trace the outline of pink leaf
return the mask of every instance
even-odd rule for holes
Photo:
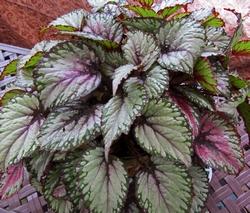
[[[231,174],[237,174],[243,166],[244,159],[243,157],[243,153],[240,147],[240,141],[239,136],[234,126],[229,122],[220,116],[216,114],[210,113],[206,113],[201,119],[200,130],[198,135],[195,140],[195,149],[196,153],[201,159],[204,163],[211,167],[216,169],[220,169]]]
[[[23,182],[24,174],[24,166],[22,162],[8,167],[7,171],[0,176],[0,199],[5,199],[11,196],[18,191],[21,187]]]

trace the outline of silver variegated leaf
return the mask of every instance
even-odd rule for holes
[[[160,99],[159,101],[153,100],[149,102],[145,109],[143,113],[143,117],[145,118],[145,123],[142,123],[136,126],[135,131],[136,138],[141,147],[151,154],[155,155],[159,155],[165,158],[170,157],[182,161],[184,164],[189,165],[191,164],[191,157],[192,149],[191,145],[192,139],[192,133],[190,129],[189,130],[189,125],[183,114],[176,104],[166,99]]]
[[[69,28],[73,30],[81,30],[82,25],[84,20],[88,14],[89,13],[82,9],[77,9],[79,10],[75,10],[60,17],[59,17],[55,20],[50,23],[49,26],[51,26],[55,27],[60,30],[64,30]]]
[[[81,163],[81,167],[79,171],[80,175],[80,186],[85,202],[89,204],[90,212],[103,213],[120,212],[124,203],[128,189],[127,178],[127,174],[125,170],[121,161],[117,159],[107,162],[104,156],[104,150],[101,148],[97,148],[84,153],[83,159]]]
[[[113,76],[112,87],[113,85],[113,95],[115,95],[117,90],[119,86],[123,80],[127,80],[126,79],[132,71],[137,69],[137,67],[132,64],[128,64],[117,68],[114,73]]]
[[[94,139],[100,133],[101,129],[101,122],[102,106],[99,105],[92,108],[82,107],[66,107],[60,108],[49,114],[48,118],[46,120],[42,126],[38,140],[40,141],[41,146],[47,150],[59,150],[64,151],[73,148],[90,141]]]
[[[148,72],[144,85],[147,92],[148,97],[151,98],[159,98],[168,87],[169,81],[169,79],[168,70],[165,69],[160,66],[157,66]]]
[[[195,61],[200,56],[203,46],[204,46],[205,32],[202,26],[197,22],[191,19],[179,19],[181,20],[176,20],[168,22],[164,27],[160,28],[159,35],[159,39],[161,43],[162,53],[158,61],[164,68],[169,69],[175,71],[186,72],[184,73],[192,74]]]
[[[18,61],[17,68],[16,78],[15,85],[26,88],[34,86],[34,79],[33,75],[34,75],[33,71],[41,59],[43,54],[43,53],[48,51],[54,46],[62,42],[63,41],[54,40],[50,40],[52,41],[43,41],[36,44],[31,50],[29,54],[23,57]]]
[[[188,169],[188,173],[192,179],[193,189],[192,205],[191,206],[190,213],[200,213],[202,210],[205,204],[208,194],[208,179],[206,171],[202,168],[197,166],[193,166]]]
[[[43,117],[39,111],[39,101],[37,97],[32,95],[26,95],[22,96],[18,96],[9,101],[8,104],[3,107],[1,111],[0,118],[0,168],[2,169],[7,168],[9,164],[15,163],[19,161],[23,158],[28,156],[35,150],[38,145],[36,138],[43,121]]]
[[[221,28],[208,27],[205,29],[206,39],[206,43],[201,55],[204,57],[206,57],[214,55],[224,55],[226,51],[230,41],[230,38],[226,35],[225,31]]]
[[[146,212],[183,213],[188,211],[190,205],[191,195],[191,187],[192,189],[191,181],[184,166],[175,163],[171,161],[167,161],[159,158],[154,158],[153,160],[151,169],[140,171],[137,175],[136,184],[137,186],[136,191],[136,195],[139,202],[140,206],[146,210]]]
[[[145,71],[150,68],[152,64],[156,61],[159,55],[160,51],[160,50],[156,43],[154,38],[150,35],[144,33],[140,31],[135,31],[137,32],[131,32],[127,33],[127,35],[128,39],[126,43],[122,48],[124,52],[124,55],[128,62],[142,67]]]
[[[147,99],[146,92],[141,82],[136,78],[129,78],[124,84],[123,88],[126,94],[125,96],[118,95],[113,97],[109,101],[104,107],[102,117],[102,130],[104,137],[105,148],[106,158],[110,148],[114,140],[116,140],[122,133],[126,134],[129,132],[130,128],[136,117],[140,115],[146,103]]]
[[[58,213],[72,213],[73,211],[73,203],[68,199],[64,184],[61,180],[62,170],[60,167],[56,167],[58,168],[53,168],[46,177],[43,188],[44,196],[49,205],[50,208],[54,211]]]
[[[115,18],[111,15],[106,13],[96,13],[94,14],[90,14],[87,18],[85,26],[83,28],[82,32],[91,34],[94,36],[100,37],[104,39],[110,40],[119,44],[122,39],[123,33],[123,28],[121,24],[122,23],[117,22]]]
[[[40,92],[40,97],[45,108],[56,106],[72,101],[77,100],[87,95],[97,88],[101,81],[101,76],[99,72],[96,67],[97,59],[92,51],[85,45],[79,41],[73,42],[67,42],[61,43],[53,48],[51,50],[42,60],[38,68],[38,74],[39,76],[37,80],[38,88]]]
[[[37,180],[40,181],[41,181],[42,175],[43,177],[44,172],[46,169],[51,160],[52,160],[54,153],[46,152],[48,151],[42,151],[44,152],[39,151],[34,153],[31,161],[30,162],[31,169],[36,173]]]
[[[155,3],[153,5],[153,9],[158,12],[159,11],[167,7],[171,7],[177,5],[185,5],[189,3],[191,3],[194,1],[192,0],[166,0],[168,1],[164,0],[160,0],[162,1],[155,1]]]

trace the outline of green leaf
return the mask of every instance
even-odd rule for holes
[[[147,94],[149,98],[158,98],[162,95],[164,91],[168,89],[169,79],[168,70],[164,69],[160,66],[157,66],[152,69],[153,70],[148,71],[148,73],[145,81],[144,84]]]
[[[244,41],[240,41],[235,44],[232,49],[233,54],[240,55],[250,55],[250,40],[242,40]]]
[[[113,78],[112,84],[113,88],[113,95],[115,95],[119,86],[123,80],[126,80],[129,75],[132,71],[137,69],[137,67],[136,67],[132,64],[126,64],[128,65],[124,65],[117,68],[114,73]]]
[[[48,165],[52,159],[52,158],[54,154],[44,151],[43,152],[39,151],[40,152],[36,152],[32,158],[32,159],[29,163],[31,166],[31,170],[33,170],[35,172],[37,180],[40,181]]]
[[[237,89],[240,89],[245,88],[249,85],[250,85],[250,83],[249,83],[245,80],[243,79],[239,76],[234,74],[230,74],[229,77],[230,84]]]
[[[82,26],[83,23],[88,13],[82,9],[78,9],[64,15],[51,22],[48,26],[48,27],[52,27],[58,29],[56,30],[71,31],[81,30]]]
[[[183,19],[167,22],[164,27],[160,28],[159,35],[159,39],[161,44],[162,50],[161,56],[158,60],[161,66],[167,69],[175,71],[184,72],[192,75],[195,60],[200,56],[202,49],[204,45],[205,34],[204,30],[199,23],[191,19]]]
[[[42,52],[38,52],[30,58],[26,63],[24,67],[27,71],[33,70],[37,65],[39,63],[43,56],[43,53]]]
[[[47,108],[57,106],[64,104],[68,102],[78,100],[83,97],[89,94],[96,89],[99,85],[101,81],[101,76],[96,67],[97,62],[95,56],[94,52],[92,51],[85,45],[80,41],[76,41],[72,42],[64,42],[59,44],[53,48],[44,56],[37,69],[39,77],[37,79],[38,90],[40,91],[40,98],[46,109]]]
[[[49,205],[52,210],[58,213],[69,213],[73,212],[73,206],[72,202],[68,199],[64,184],[61,181],[62,170],[58,165],[57,167],[50,171],[45,180],[43,189],[44,195],[45,198]]]
[[[205,95],[199,91],[188,87],[179,87],[178,89],[189,101],[193,103],[200,108],[205,108],[211,111],[214,111],[214,107],[212,99],[208,96]]]
[[[10,75],[15,75],[17,71],[17,65],[20,59],[17,59],[13,60],[5,66],[3,70],[0,75],[0,80],[1,80],[5,79],[3,78]]]
[[[134,12],[141,17],[158,17],[157,13],[152,9],[148,8],[146,8],[138,6],[128,5],[127,8],[132,11]]]
[[[147,18],[139,17],[136,17],[132,18],[128,18],[123,21],[122,22],[130,29],[128,30],[132,30],[134,29],[149,33],[157,33],[158,30],[163,22],[162,19],[156,18]]]
[[[101,148],[97,148],[89,151],[84,154],[79,173],[80,173],[80,186],[84,200],[88,203],[90,208],[91,212],[102,213],[120,212],[122,207],[125,200],[128,189],[127,178],[127,174],[120,160],[116,159],[110,160],[109,162],[105,161],[104,154],[104,150]]]
[[[7,168],[11,164],[18,162],[25,157],[29,156],[31,152],[35,150],[38,145],[36,138],[43,120],[43,118],[39,110],[39,101],[36,96],[30,95],[25,95],[21,97],[16,97],[10,101],[7,105],[3,107],[0,116],[0,169]]]
[[[184,164],[189,165],[191,164],[191,157],[192,149],[191,145],[192,139],[192,133],[188,123],[178,106],[166,99],[162,99],[158,101],[154,100],[149,102],[145,109],[143,113],[143,118],[145,118],[145,121],[137,125],[135,129],[135,135],[137,140],[141,147],[151,154],[161,156],[165,158],[170,157],[182,161]]]
[[[151,7],[153,5],[154,1],[155,0],[138,0],[138,1],[142,6],[147,7]]]
[[[223,20],[215,15],[212,15],[210,16],[202,22],[202,25],[205,27],[223,27],[225,24]]]
[[[148,167],[145,171],[140,171],[137,176],[136,181],[137,188],[136,189],[136,196],[139,201],[140,206],[145,209],[146,212],[182,213],[187,212],[190,206],[191,196],[191,181],[184,166],[170,161],[166,161],[162,159],[157,158],[153,158],[152,165]]]
[[[205,28],[206,34],[206,42],[205,46],[203,50],[202,56],[205,57],[211,56],[214,55],[225,55],[227,49],[230,41],[230,39],[226,34],[224,30],[225,29],[220,28],[209,27]]]
[[[191,176],[193,185],[193,192],[192,203],[190,211],[190,213],[200,213],[202,210],[205,204],[206,200],[208,196],[208,179],[206,171],[202,168],[197,166],[193,166],[189,168],[188,173]]]
[[[196,80],[200,83],[203,88],[213,93],[216,93],[217,89],[217,84],[215,75],[211,65],[208,59],[202,58],[200,58],[196,63],[194,69],[194,75]]]
[[[178,5],[171,7],[167,7],[159,11],[158,14],[164,18],[166,18],[174,14],[179,10],[181,9],[181,6],[179,5]]]
[[[71,149],[88,142],[94,139],[100,132],[101,122],[101,118],[102,106],[97,106],[92,108],[88,107],[84,107],[76,106],[69,105],[69,106],[62,107],[49,114],[48,118],[46,120],[42,126],[40,132],[38,139],[42,147],[46,149],[51,151],[58,150],[63,151]]]
[[[250,135],[250,104],[246,102],[244,102],[240,104],[237,109],[238,109],[238,111],[241,117],[243,118],[246,129],[248,134]]]
[[[136,117],[141,115],[142,110],[146,103],[147,98],[145,89],[144,88],[137,78],[129,78],[125,83],[123,87],[124,91],[127,94],[123,96],[119,95],[113,97],[109,101],[104,107],[102,117],[102,130],[104,137],[105,149],[106,157],[108,154],[113,141],[117,139],[122,133],[127,134]]]
[[[7,90],[4,94],[0,99],[0,107],[3,106],[4,106],[12,99],[17,96],[25,93],[25,91],[21,89],[15,88],[13,89]]]
[[[134,32],[131,32],[127,33],[127,35],[128,39],[126,43],[122,48],[125,57],[129,63],[142,67],[145,71],[150,68],[152,64],[156,61],[160,52],[160,50],[157,45],[154,38],[151,35],[138,31]]]

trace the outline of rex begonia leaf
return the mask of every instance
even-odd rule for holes
[[[83,22],[88,13],[82,9],[77,9],[79,10],[75,10],[64,15],[51,22],[51,23],[47,26],[52,27],[60,31],[72,31],[81,30]]]
[[[183,97],[171,96],[171,98],[178,106],[181,110],[182,112],[185,116],[192,130],[192,132],[193,138],[197,136],[199,132],[199,116],[194,107],[188,102]]]
[[[140,66],[145,70],[149,69],[151,66],[157,59],[159,55],[160,51],[159,47],[157,45],[153,36],[144,33],[140,31],[135,31],[137,32],[131,32],[127,33],[127,35],[128,39],[126,43],[122,48],[124,52],[124,55],[128,62],[132,64]]]
[[[238,42],[233,46],[232,50],[232,53],[235,55],[250,55],[250,40],[243,40]]]
[[[178,5],[185,5],[193,2],[193,0],[166,0],[168,1],[164,0],[160,0],[162,1],[155,1],[155,2],[152,7],[154,10],[159,11],[167,7],[170,7]]]
[[[128,5],[127,8],[132,11],[134,12],[141,17],[156,17],[158,16],[156,12],[152,9],[150,8],[142,7],[134,5]]]
[[[191,176],[193,185],[193,192],[191,210],[190,208],[190,213],[200,213],[202,210],[205,204],[208,194],[208,179],[206,171],[202,168],[197,166],[193,166],[188,169],[188,174]]]
[[[46,120],[42,125],[38,139],[40,142],[41,146],[47,150],[59,150],[63,151],[71,149],[76,147],[82,144],[90,141],[100,134],[101,128],[101,122],[102,106],[96,106],[92,108],[88,107],[73,106],[69,105],[69,107],[65,106],[57,109],[49,114]]]
[[[208,96],[204,94],[198,90],[189,87],[185,87],[179,87],[178,89],[182,94],[183,95],[191,102],[200,108],[205,108],[211,111],[214,111],[214,106],[213,101],[210,96]]]
[[[64,184],[61,180],[62,171],[60,167],[57,167],[52,170],[50,170],[44,182],[43,188],[44,196],[49,205],[50,208],[54,211],[58,213],[72,213],[73,211],[73,205],[72,203],[67,196],[67,193]]]
[[[206,43],[202,53],[203,58],[204,57],[206,57],[214,55],[224,55],[230,42],[230,38],[226,35],[225,31],[221,28],[207,27],[206,29],[205,27],[206,34],[205,32],[206,38]]]
[[[197,61],[194,68],[194,76],[196,80],[200,83],[203,88],[211,92],[212,93],[216,93],[217,89],[216,85],[217,87],[216,77],[213,70],[209,60],[208,60],[204,58],[201,58],[197,60]]]
[[[200,56],[203,45],[204,47],[205,32],[202,26],[198,22],[191,19],[183,19],[171,21],[166,23],[164,27],[160,28],[159,35],[159,39],[161,43],[162,52],[160,57],[158,61],[163,68],[169,69],[175,71],[186,72],[184,73],[192,74],[195,61]]]
[[[169,79],[169,77],[168,70],[165,69],[160,66],[156,66],[149,71],[148,71],[144,84],[144,86],[147,92],[148,97],[151,98],[158,98],[162,95],[164,91],[168,89]]]
[[[114,71],[112,84],[113,90],[113,95],[115,95],[119,86],[123,80],[127,80],[126,79],[132,71],[137,69],[137,67],[132,64],[126,64],[128,65],[124,65],[119,67]]]
[[[3,200],[8,198],[20,190],[23,183],[25,169],[23,163],[21,162],[15,165],[12,165],[8,167],[6,172],[1,174],[0,172],[0,199]]]
[[[136,179],[136,196],[139,202],[139,205],[146,210],[146,212],[182,213],[187,212],[189,208],[191,199],[191,192],[192,184],[185,167],[177,163],[171,161],[167,161],[160,158],[154,158],[152,163],[153,165],[149,167],[151,169],[146,169],[138,172]]]
[[[144,7],[151,7],[153,5],[154,1],[155,0],[138,0],[138,1],[140,4],[141,5]]]
[[[158,10],[158,14],[164,18],[166,18],[174,14],[179,10],[181,9],[181,6],[179,5],[175,5],[177,6],[166,7],[163,9],[159,11]]]
[[[104,39],[110,40],[119,44],[122,39],[123,33],[123,28],[121,24],[122,23],[117,22],[115,18],[112,15],[103,13],[97,13],[95,14],[91,14],[87,17],[86,22],[86,23],[83,28],[82,32],[91,34],[94,36],[100,37]]]
[[[88,151],[84,154],[81,163],[81,168],[79,169],[80,179],[80,188],[84,199],[86,203],[89,203],[89,207],[92,212],[101,213],[120,212],[121,209],[126,198],[127,190],[128,192],[127,174],[125,170],[121,161],[117,159],[110,160],[109,162],[106,161],[104,155],[104,150],[101,148],[96,148],[96,149]]]
[[[32,158],[30,162],[29,163],[31,167],[31,169],[36,175],[36,179],[39,181],[41,181],[41,179],[46,169],[53,157],[54,153],[52,153],[45,151],[38,151],[34,153]]]
[[[130,78],[124,83],[123,88],[126,94],[127,95],[121,96],[122,95],[117,95],[110,99],[108,103],[104,107],[102,117],[102,130],[104,137],[105,149],[106,157],[108,154],[111,146],[114,140],[116,140],[122,133],[126,134],[129,132],[130,128],[137,116],[140,116],[145,105],[147,100],[146,92],[141,82],[136,78]]]
[[[5,105],[13,98],[17,96],[25,93],[25,91],[19,88],[10,88],[12,89],[7,89],[2,96],[1,98],[0,96],[0,107],[1,107]]]
[[[149,33],[156,33],[160,27],[162,23],[162,20],[157,18],[138,17],[133,17],[135,18],[128,18],[123,21],[124,24],[131,30],[138,30]]]
[[[79,41],[73,42],[67,42],[61,43],[56,46],[49,51],[46,56],[44,56],[38,67],[38,73],[39,77],[37,79],[38,88],[40,92],[40,97],[42,102],[46,108],[56,106],[72,101],[77,100],[87,95],[96,89],[99,85],[101,81],[101,76],[98,70],[96,58],[93,52],[85,45]]]
[[[56,40],[52,40],[50,41],[43,41],[36,44],[31,50],[29,54],[21,58],[18,63],[17,66],[16,82],[15,83],[16,85],[24,88],[31,87],[34,85],[34,70],[37,66],[44,54],[46,52],[56,45],[62,41]]]
[[[211,112],[206,114],[201,118],[200,125],[200,130],[199,135],[195,138],[194,148],[196,153],[203,162],[209,166],[216,169],[220,169],[224,171],[229,173],[234,174],[238,173],[243,166],[244,159],[242,151],[240,147],[240,141],[239,136],[236,130],[232,124],[228,121],[220,116]]]
[[[146,121],[137,125],[135,129],[135,135],[137,140],[141,147],[151,154],[155,155],[159,155],[165,158],[170,157],[182,161],[184,164],[189,165],[191,164],[191,157],[192,149],[191,145],[192,139],[192,134],[187,121],[178,106],[169,100],[165,99],[158,100],[160,101],[153,100],[148,103],[144,110],[143,115]]]
[[[17,71],[17,67],[18,61],[21,59],[16,59],[14,60],[13,60],[6,65],[3,70],[2,72],[1,70],[0,76],[0,80],[1,80],[5,79],[3,78],[10,75],[15,75]]]
[[[43,121],[43,117],[40,112],[39,105],[39,101],[37,97],[33,95],[26,95],[22,96],[18,96],[14,98],[6,105],[2,109],[0,116],[0,168],[7,168],[11,164],[18,162],[23,158],[29,156],[32,151],[34,151],[38,144],[36,140],[39,131]]]

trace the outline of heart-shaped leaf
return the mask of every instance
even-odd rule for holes
[[[141,66],[145,71],[151,67],[151,66],[157,59],[160,51],[154,39],[151,35],[138,31],[135,32],[129,32],[127,35],[128,39],[126,43],[122,48],[124,52],[125,57],[129,63],[131,63],[135,65]]]
[[[186,72],[184,73],[192,74],[195,61],[200,55],[203,47],[204,46],[205,32],[199,23],[191,19],[183,19],[171,21],[166,23],[164,27],[160,28],[159,35],[159,39],[161,43],[162,53],[158,61],[164,68],[169,69],[175,71]]]
[[[162,159],[158,158],[154,158],[151,167],[150,165],[146,171],[140,171],[137,175],[136,184],[137,186],[136,191],[136,195],[140,205],[147,212],[162,212],[166,213],[181,212],[188,212],[191,196],[191,190],[192,186],[191,181],[184,166],[175,163],[170,161],[166,161]]]
[[[116,212],[120,212],[128,190],[127,181],[127,174],[121,162],[117,159],[107,162],[105,161],[104,152],[103,148],[96,148],[95,150],[91,150],[85,153],[81,163],[81,167],[79,171],[80,177],[80,186],[82,193],[85,202],[89,203],[89,207],[92,212],[105,213]]]
[[[191,130],[187,127],[189,126],[184,116],[178,106],[170,101],[165,99],[162,99],[158,101],[153,100],[149,102],[145,109],[143,113],[143,118],[145,118],[145,121],[137,125],[135,129],[135,133],[137,140],[141,147],[150,153],[154,155],[159,155],[163,157],[171,157],[178,160],[182,161],[184,164],[189,165],[191,164],[191,154],[192,150],[191,145],[192,139],[192,135]]]
[[[101,76],[96,67],[97,62],[94,53],[85,45],[79,41],[73,42],[67,42],[61,43],[56,46],[50,50],[48,54],[44,56],[38,68],[38,74],[39,76],[37,80],[38,88],[40,92],[40,97],[45,107],[46,108],[63,104],[61,103],[66,103],[70,101],[77,100],[87,95],[97,88],[101,81]]]
[[[105,106],[103,110],[102,121],[102,129],[104,137],[105,149],[106,157],[108,154],[113,141],[117,139],[122,133],[127,134],[132,124],[137,116],[141,115],[142,110],[146,103],[147,98],[146,96],[146,92],[143,86],[137,78],[129,78],[125,83],[123,87],[126,94],[125,96],[118,95],[113,97],[109,101]]]
[[[88,142],[92,140],[100,133],[101,121],[101,117],[102,107],[98,106],[91,108],[76,106],[71,106],[69,107],[65,106],[64,108],[60,108],[55,111],[50,113],[48,117],[41,128],[40,134],[38,139],[42,147],[48,150],[59,150],[63,151],[71,149],[76,147],[84,143]]]
[[[35,150],[38,145],[36,138],[43,121],[43,117],[40,112],[39,106],[39,101],[36,96],[30,95],[25,95],[20,97],[16,97],[10,101],[7,105],[3,107],[0,116],[0,168],[7,168],[9,164],[19,162],[23,158],[29,156],[31,152]]]
[[[244,159],[242,151],[240,147],[240,141],[239,136],[236,130],[232,124],[228,121],[216,114],[210,113],[204,115],[201,119],[200,123],[201,123],[199,135],[196,137],[194,146],[196,153],[201,159],[204,163],[211,167],[216,169],[220,169],[226,172],[233,174],[238,173],[243,166]]]

